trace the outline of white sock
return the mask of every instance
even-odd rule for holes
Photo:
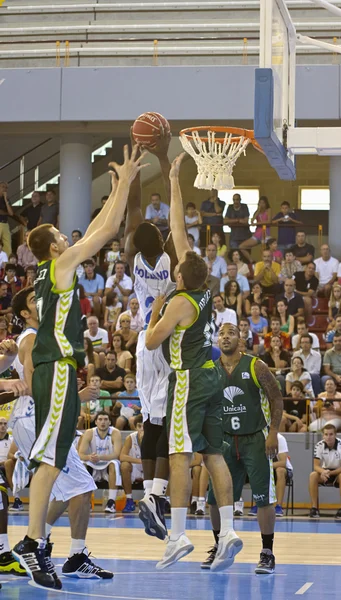
[[[9,542],[7,533],[5,534],[0,534],[0,555],[6,552],[9,552],[10,550]]]
[[[199,499],[198,496],[192,496],[192,504],[194,502],[198,502]]]
[[[108,498],[110,500],[114,500],[115,502],[117,495],[117,489],[109,489],[109,493]]]
[[[153,480],[152,490],[151,493],[157,496],[165,496],[168,485],[168,481],[163,479],[155,478]]]
[[[183,508],[171,508],[171,530],[170,541],[176,541],[181,535],[185,533],[186,525],[187,507]]]
[[[126,498],[128,499],[132,499],[132,494],[126,494]]]
[[[233,530],[233,506],[224,506],[219,508],[221,526],[220,527],[220,535],[221,537],[225,536],[228,532],[228,531]]]
[[[147,496],[151,493],[153,485],[153,480],[144,480],[143,485],[145,493],[145,496]]]
[[[51,533],[52,528],[53,526],[47,523],[46,522],[45,529],[46,533],[46,537],[48,537]]]
[[[86,543],[85,539],[75,539],[71,538],[71,546],[70,550],[69,557],[71,557],[75,554],[79,554],[83,552],[84,548],[86,547]]]

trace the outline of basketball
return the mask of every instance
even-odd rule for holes
[[[159,136],[164,133],[170,132],[170,126],[166,118],[160,114],[155,112],[146,112],[139,116],[135,121],[133,125],[132,132],[135,142],[140,144],[148,148],[156,148],[157,142],[154,136]]]

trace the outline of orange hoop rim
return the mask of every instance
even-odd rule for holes
[[[181,130],[179,134],[180,136],[183,135],[189,140],[193,140],[191,133],[194,131],[211,131],[217,133],[229,133],[233,135],[231,139],[231,143],[235,143],[239,142],[242,137],[249,139],[253,146],[260,152],[264,153],[264,151],[256,140],[254,136],[254,130],[245,129],[229,126],[214,126],[209,125],[205,126],[189,127]],[[215,138],[215,142],[220,143],[224,142],[224,138]],[[200,139],[205,142],[208,142],[208,137],[204,137],[200,135]]]

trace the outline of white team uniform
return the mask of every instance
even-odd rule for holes
[[[74,446],[71,446],[64,469],[60,473],[52,489],[51,497],[59,501],[67,502],[74,497],[97,489],[93,479],[87,471],[80,459]],[[13,438],[24,459],[28,463],[31,449],[36,439],[35,430],[35,409],[33,397],[28,396],[21,396],[15,402],[8,425],[12,432]],[[12,365],[16,370],[20,379],[24,380],[24,368],[17,355]],[[27,328],[16,340],[18,347],[26,336],[32,333],[36,333],[36,330],[32,328]]]
[[[141,450],[140,446],[138,442],[138,432],[133,432],[135,433],[130,434],[132,445],[131,450],[130,448],[129,454],[132,458],[141,459]],[[142,464],[132,463],[131,482],[133,483],[138,480],[143,480],[144,477]]]
[[[114,459],[110,461],[100,461],[97,463],[93,463],[90,461],[86,461],[86,464],[93,469],[92,474],[94,481],[108,481],[109,478],[108,473],[108,468],[109,464],[114,464],[116,473],[116,486],[121,485],[120,460]],[[114,427],[110,426],[107,435],[103,438],[100,437],[97,427],[92,430],[92,438],[90,442],[90,454],[105,455],[113,453],[113,446],[111,437]]]
[[[149,417],[151,423],[161,425],[166,412],[168,384],[168,377],[171,370],[163,355],[161,346],[155,350],[149,351],[145,346],[146,329],[150,319],[153,302],[158,295],[168,295],[175,290],[175,284],[171,279],[171,263],[169,255],[164,252],[158,259],[154,268],[150,266],[140,253],[136,254],[134,262],[134,288],[145,324],[144,330],[140,332],[137,345],[136,357],[137,363],[137,385],[142,407],[142,413],[144,422]]]

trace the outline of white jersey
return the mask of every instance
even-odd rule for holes
[[[10,417],[9,424],[9,428],[12,429],[18,419],[31,419],[34,423],[34,417],[35,413],[34,406],[34,401],[31,396],[25,395],[26,396],[21,396],[16,400]],[[19,361],[19,355],[17,355],[12,365],[17,372],[21,380],[24,380],[24,368],[23,364]],[[25,338],[30,334],[36,334],[37,330],[33,328],[27,328],[19,335],[16,341],[18,348],[20,348],[20,345],[24,338]]]
[[[90,454],[105,455],[111,454],[113,452],[113,448],[111,436],[114,429],[114,427],[110,426],[106,435],[103,439],[100,436],[97,427],[92,430],[92,438],[90,442]],[[107,468],[110,461],[101,461],[97,463],[92,463],[87,460],[87,464],[97,470],[101,470]]]
[[[141,459],[141,450],[140,446],[138,442],[138,432],[135,432],[131,434],[130,435],[132,446],[129,452],[129,456],[133,457],[131,458]]]
[[[151,267],[139,251],[136,255],[134,261],[134,274],[135,278],[134,285],[134,290],[139,303],[140,309],[146,326],[150,319],[153,302],[158,295],[168,295],[175,290],[175,284],[171,278],[171,263],[169,255],[163,252],[157,260],[155,267]]]

